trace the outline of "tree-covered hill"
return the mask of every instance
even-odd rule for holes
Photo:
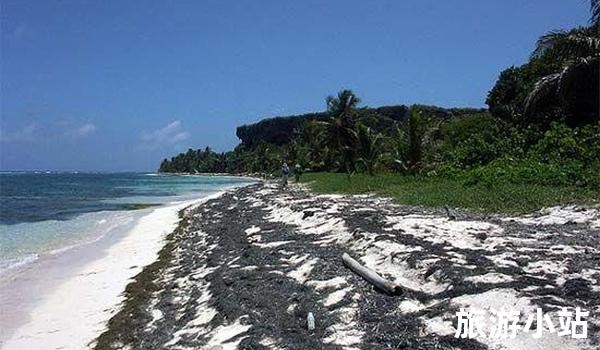
[[[236,131],[237,136],[245,146],[253,147],[262,142],[280,146],[289,143],[294,137],[295,133],[301,129],[305,122],[313,120],[317,120],[324,121],[327,117],[327,111],[288,116],[281,116],[263,119],[253,124],[239,126]],[[360,109],[359,118],[363,119],[363,122],[373,129],[379,132],[385,132],[390,130],[407,118],[410,108],[405,105],[394,105],[374,108],[364,107]],[[429,115],[442,119],[450,119],[466,115],[480,113],[485,109],[467,108],[445,108],[434,106],[428,106],[422,105],[418,107]]]

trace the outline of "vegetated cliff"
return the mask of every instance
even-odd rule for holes
[[[298,115],[273,117],[264,119],[252,124],[244,125],[237,127],[236,134],[244,145],[251,147],[262,141],[269,144],[282,145],[287,143],[293,138],[294,132],[298,130],[306,121],[313,120],[324,120],[327,116],[326,112],[314,112]],[[405,105],[395,105],[373,108],[366,107],[359,109],[359,118],[376,131],[382,132],[396,125],[396,123],[404,120],[408,115],[410,107]],[[427,106],[419,105],[418,107],[429,115],[441,119],[449,119],[465,115],[479,113],[486,109],[464,108],[445,108],[434,106]]]
[[[218,153],[207,147],[203,149],[191,149],[162,161],[158,171],[164,173],[234,173],[260,171],[264,172],[268,163],[265,159],[272,158],[273,152],[279,152],[275,146],[284,146],[294,139],[295,133],[302,128],[303,124],[311,120],[324,120],[328,117],[326,112],[316,112],[299,115],[264,119],[254,124],[244,125],[237,128],[237,135],[242,142],[233,151]],[[375,132],[391,136],[400,123],[408,117],[411,107],[402,105],[373,108],[359,108],[356,112],[358,121],[370,128]],[[431,118],[446,120],[481,113],[484,109],[462,108],[455,108],[449,109],[433,106],[414,105]],[[258,149],[258,154],[251,153]],[[261,148],[260,145],[270,145]],[[271,156],[265,156],[271,151]],[[255,165],[260,162],[260,166]]]

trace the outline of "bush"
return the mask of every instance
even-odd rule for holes
[[[451,163],[456,168],[471,168],[477,166],[484,165],[498,158],[510,156],[515,157],[519,157],[523,154],[524,142],[524,137],[512,127],[506,123],[494,119],[488,114],[480,114],[451,121],[443,126],[442,131],[443,145],[440,150],[444,154],[441,159]]]
[[[530,184],[560,186],[572,186],[587,187],[595,189],[600,188],[600,163],[596,162],[590,166],[585,166],[581,161],[575,160],[569,160],[560,164],[554,163],[545,163],[534,159],[518,160],[504,158],[492,162],[485,166],[480,167],[464,172],[461,176],[466,185],[471,185],[480,184],[491,187],[506,183],[521,184]]]
[[[570,128],[564,124],[552,123],[551,127],[530,151],[530,156],[541,161],[551,163],[561,163],[566,160],[577,160],[581,162],[585,165],[590,165],[594,162],[600,160],[600,125],[594,124],[579,128]]]

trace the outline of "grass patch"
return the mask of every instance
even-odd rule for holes
[[[567,203],[584,203],[589,204],[598,203],[600,192],[592,189],[566,186],[553,186],[530,184],[520,184],[506,183],[490,186],[479,184],[468,186],[461,181],[441,177],[407,176],[396,174],[382,174],[374,176],[370,176],[363,174],[355,174],[348,179],[347,174],[333,173],[307,173],[302,176],[301,182],[306,183],[317,193],[334,193],[349,194],[374,193],[393,198],[397,203],[411,205],[420,205],[430,207],[441,207],[445,206],[463,208],[481,212],[528,213],[549,206]]]

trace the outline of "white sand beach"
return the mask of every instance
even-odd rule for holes
[[[2,287],[0,301],[4,307],[0,323],[0,346],[3,350],[82,349],[89,348],[97,336],[102,332],[111,316],[118,311],[126,285],[147,265],[153,262],[162,246],[165,236],[175,229],[179,221],[178,212],[187,207],[197,205],[211,198],[221,196],[223,191],[210,196],[169,205],[155,209],[139,218],[126,233],[118,237],[104,237],[98,241],[58,255],[41,262],[34,268]],[[6,305],[12,301],[17,299],[19,304]],[[21,291],[14,289],[19,287],[28,289]]]

